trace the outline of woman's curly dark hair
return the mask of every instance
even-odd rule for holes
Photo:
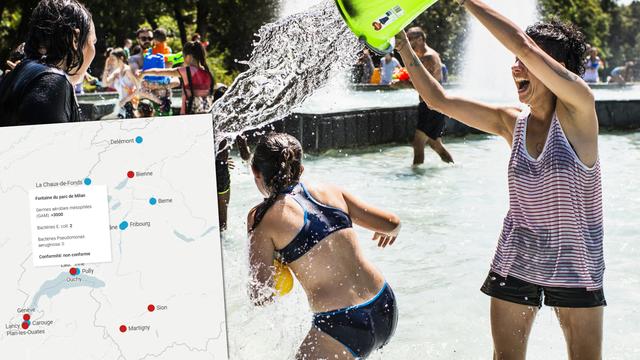
[[[68,72],[79,69],[84,64],[83,49],[87,42],[91,27],[92,17],[89,11],[81,4],[75,0],[41,0],[33,11],[31,17],[25,47],[25,54],[27,58],[37,60],[48,65],[57,67],[62,65],[70,75],[76,74]],[[78,47],[74,50],[74,40]],[[79,32],[76,36],[76,28]]]
[[[256,228],[268,210],[275,202],[278,195],[288,187],[298,183],[302,172],[302,157],[303,153],[301,143],[294,137],[284,133],[271,133],[262,137],[258,142],[252,160],[252,167],[264,177],[265,183],[270,195],[258,209],[256,213],[253,229]]]
[[[584,72],[584,58],[586,51],[586,45],[585,38],[581,31],[573,24],[565,23],[557,19],[552,19],[547,22],[539,22],[529,26],[526,30],[527,35],[548,54],[557,61],[565,64],[566,68],[576,74],[581,76]]]

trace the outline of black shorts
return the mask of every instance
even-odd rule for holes
[[[433,140],[442,137],[444,131],[446,120],[445,115],[438,112],[429,108],[426,103],[421,101],[419,104],[418,113],[418,119],[416,127],[418,131],[419,130],[423,132],[430,138]]]
[[[544,293],[544,304],[551,307],[585,308],[606,306],[606,301],[604,295],[603,289],[593,291],[589,291],[584,288],[572,288],[540,286],[509,276],[505,278],[494,272],[490,272],[481,288],[482,292],[490,296],[506,301],[524,305],[541,307]]]
[[[227,194],[230,190],[230,173],[227,160],[225,159],[221,160],[217,159],[215,160],[216,166],[216,175],[217,191],[219,195]]]

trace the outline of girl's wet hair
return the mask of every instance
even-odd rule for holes
[[[548,54],[557,61],[565,64],[566,68],[576,74],[581,76],[584,72],[584,57],[587,49],[584,35],[575,25],[563,22],[557,19],[552,19],[551,21],[545,22],[539,22],[533,25],[529,26],[526,30],[527,35]]]
[[[92,19],[90,12],[81,4],[75,0],[41,0],[33,11],[31,15],[25,48],[25,54],[27,58],[37,60],[45,64],[57,67],[61,65],[69,75],[74,75],[77,70],[81,68],[84,62],[83,50],[88,40]],[[77,35],[76,30],[80,31]]]
[[[301,144],[296,138],[290,135],[282,133],[271,133],[264,136],[259,140],[254,153],[251,164],[254,170],[258,172],[263,176],[267,190],[269,191],[270,195],[256,212],[253,229],[256,228],[268,210],[275,202],[277,196],[289,187],[298,183],[302,172],[302,157],[303,153]]]

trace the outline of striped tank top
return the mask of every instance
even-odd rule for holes
[[[542,153],[536,160],[526,150],[526,129],[530,110],[526,109],[518,117],[514,131],[511,156],[508,167],[508,180],[510,209],[506,215],[491,269],[502,276],[511,276],[540,286],[595,289],[602,288],[604,269],[602,196],[600,162],[589,168],[580,161],[565,135],[558,119],[554,114]]]

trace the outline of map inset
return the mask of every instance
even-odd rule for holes
[[[3,274],[0,278],[0,359],[227,359],[227,346],[222,263],[217,210],[212,124],[210,115],[76,123],[0,128],[0,270]]]

